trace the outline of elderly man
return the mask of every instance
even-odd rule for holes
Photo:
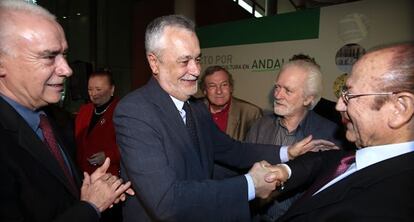
[[[52,121],[42,109],[48,105],[59,101],[63,87],[64,79],[70,76],[72,72],[65,59],[67,45],[62,28],[56,21],[53,15],[41,7],[21,1],[0,0],[0,139],[1,143],[0,156],[0,174],[3,178],[0,183],[0,221],[98,221],[100,213],[112,205],[122,193],[128,189],[130,183],[121,185],[121,180],[114,176],[105,173],[109,165],[109,159],[91,175],[84,173],[85,177],[80,190],[81,179],[72,159],[72,150],[68,149]]]
[[[128,199],[123,210],[124,221],[250,221],[248,200],[258,197],[267,197],[277,184],[265,181],[265,176],[268,171],[265,162],[254,164],[254,162],[265,159],[272,163],[280,162],[280,153],[296,156],[320,143],[307,138],[285,150],[277,146],[242,143],[232,139],[217,128],[204,104],[200,102],[188,101],[191,96],[197,92],[197,80],[200,74],[200,49],[193,22],[183,16],[171,15],[157,18],[147,26],[145,41],[147,58],[154,77],[143,87],[131,93],[122,99],[116,109],[114,119],[116,133],[121,155],[121,173],[130,179],[138,193],[136,197]],[[213,166],[214,161],[230,165],[234,167],[247,169],[253,165],[248,174],[222,180],[212,180]],[[321,142],[328,145],[332,144]]]
[[[278,76],[276,77],[274,89],[274,114],[266,115],[252,126],[246,138],[246,142],[251,142],[267,144],[275,144],[290,145],[301,140],[309,135],[313,135],[313,138],[323,139],[331,141],[341,147],[343,139],[339,134],[339,126],[311,110],[318,102],[321,97],[322,89],[322,75],[319,66],[310,60],[301,59],[289,61],[283,65]],[[291,197],[280,197],[276,200],[270,199],[259,204],[259,216],[262,220],[273,221],[282,215],[290,206],[294,200],[298,198],[301,194],[297,194]]]
[[[262,116],[262,112],[260,108],[255,105],[237,98],[232,95],[233,91],[233,77],[226,69],[220,66],[210,66],[205,69],[200,81],[200,88],[206,98],[205,102],[215,122],[221,130],[231,137],[237,140],[243,141],[249,129],[254,122]]]
[[[288,164],[291,171],[290,178],[285,185],[285,192],[296,188],[300,185],[312,184],[303,197],[292,206],[289,210],[279,221],[307,221],[311,220],[328,221],[410,221],[414,218],[414,207],[412,203],[414,194],[414,126],[414,44],[399,44],[371,51],[365,55],[355,64],[338,101],[336,108],[341,114],[346,127],[346,137],[359,148],[356,152],[335,151],[307,154]],[[274,168],[284,171],[283,181],[287,179],[288,173],[282,165]]]

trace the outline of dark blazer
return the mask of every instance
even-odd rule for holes
[[[244,176],[239,176],[224,180],[211,180],[214,160],[241,168],[249,168],[256,161],[266,159],[273,163],[279,162],[279,146],[244,144],[232,139],[218,129],[214,123],[209,112],[201,101],[196,102],[189,102],[196,124],[200,147],[195,147],[180,115],[170,96],[161,88],[156,80],[152,78],[147,85],[127,95],[118,105],[115,112],[114,120],[117,138],[121,153],[121,172],[130,181],[137,194],[127,200],[124,209],[124,221],[236,221],[250,221],[247,188],[247,183]]]
[[[356,221],[367,222],[413,221],[414,217],[414,206],[413,202],[414,198],[414,152],[402,155],[383,161],[360,170],[352,174],[322,191],[314,196],[294,204],[284,216],[277,221],[290,221],[295,222],[316,221],[320,222],[327,221],[343,221],[352,222]],[[328,151],[326,152],[306,154],[287,164],[292,168],[292,178],[287,181],[286,189],[292,189],[302,184],[311,183],[314,179],[316,175],[322,175],[329,169],[336,167],[341,158],[345,153],[341,151]]]
[[[30,127],[27,123],[4,99],[0,97],[0,139],[1,143],[0,154],[0,175],[2,178],[0,181],[0,221],[4,222],[11,221],[31,221],[35,222],[58,221],[98,221],[98,215],[93,207],[87,203],[79,200],[79,190],[75,193],[71,192],[66,178],[58,163],[41,140]],[[65,147],[61,137],[54,128],[58,142],[68,158],[72,172],[75,174],[75,181],[80,186],[80,179],[77,171],[71,158],[72,153]]]

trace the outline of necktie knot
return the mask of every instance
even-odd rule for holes
[[[349,166],[355,162],[355,152],[351,152],[343,157],[342,158],[339,165],[336,170],[335,174],[333,175],[333,179],[334,178],[344,173],[349,167]]]

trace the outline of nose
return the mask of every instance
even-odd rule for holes
[[[275,99],[281,99],[282,92],[281,88],[274,88],[274,94],[273,94]]]
[[[200,75],[201,70],[201,66],[199,62],[194,59],[193,59],[189,61],[188,65],[187,69],[188,67],[188,72],[193,75],[198,76]]]
[[[335,109],[340,112],[345,112],[347,108],[347,106],[344,101],[341,95],[338,99],[337,103],[336,104]]]
[[[90,97],[95,97],[97,94],[95,90],[89,90],[89,93]]]
[[[56,73],[60,76],[66,77],[70,77],[72,74],[73,73],[72,70],[68,64],[64,56],[63,55],[59,55],[55,58],[57,59]]]

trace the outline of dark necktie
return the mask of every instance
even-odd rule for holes
[[[197,133],[194,119],[192,113],[191,109],[188,102],[184,102],[184,104],[183,108],[186,113],[186,126],[194,144],[198,151],[198,149],[199,143]]]
[[[53,156],[54,156],[69,182],[71,189],[72,192],[77,193],[77,189],[75,184],[74,179],[69,170],[67,165],[64,160],[60,149],[56,140],[51,126],[48,120],[46,115],[42,114],[39,115],[40,119],[40,123],[39,126],[42,131],[44,138],[44,142]]]
[[[352,151],[343,156],[340,161],[339,164],[323,177],[322,177],[314,182],[311,186],[303,195],[300,199],[298,199],[297,203],[304,201],[304,200],[309,198],[316,192],[329,182],[340,175],[344,173],[350,166],[352,164],[355,162],[355,153],[356,152]]]

